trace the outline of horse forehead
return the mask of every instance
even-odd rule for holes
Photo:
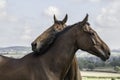
[[[60,21],[56,21],[55,23],[58,24],[62,24],[64,22]]]
[[[86,24],[86,28],[89,32],[96,33],[96,31],[89,25],[91,24]]]
[[[86,23],[85,27],[86,25],[86,28],[91,29],[93,30],[90,25],[91,24]]]
[[[62,23],[64,22],[58,21],[53,24],[55,25],[66,25]]]

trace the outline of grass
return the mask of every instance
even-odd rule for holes
[[[83,80],[120,80],[120,74],[116,73],[112,73],[102,72],[97,72],[85,71],[81,71],[82,79]]]
[[[94,78],[82,77],[82,80],[120,80],[120,79],[114,78]]]

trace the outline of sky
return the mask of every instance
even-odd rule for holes
[[[88,20],[91,25],[91,26],[108,45],[111,49],[120,49],[120,36],[119,38],[120,32],[120,14],[119,16],[120,10],[120,0],[0,0],[0,47],[17,46],[31,46],[31,42],[39,35],[49,27],[52,25],[53,25],[53,14],[55,14],[58,20],[62,20],[66,14],[68,14],[68,18],[67,25],[71,25],[77,22],[82,21],[85,16],[88,12],[89,16],[89,18]]]

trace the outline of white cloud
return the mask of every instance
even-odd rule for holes
[[[106,7],[107,8],[103,8],[100,15],[98,15],[97,20],[97,22],[99,25],[104,27],[106,25],[108,27],[113,27],[117,26],[115,27],[120,26],[120,22],[119,24],[120,20],[120,14],[119,16],[120,10],[120,0],[115,0],[117,1],[112,1],[114,2],[110,3],[111,4]]]
[[[97,3],[95,2],[100,2],[102,0],[73,0],[71,1],[78,2],[92,2]]]
[[[0,21],[8,22],[6,21],[11,22],[16,22],[18,20],[16,16],[10,15],[7,13],[6,9],[7,5],[7,1],[5,0],[0,0]]]
[[[0,0],[0,17],[5,16],[6,16],[6,10],[5,12],[6,2],[7,4],[6,0]]]
[[[24,41],[29,40],[32,38],[30,36],[25,34],[24,36],[23,34],[22,38],[21,36],[22,40],[26,40]]]
[[[120,0],[114,0],[110,2],[109,3],[109,4],[105,6],[107,7],[105,7],[101,9],[101,13],[97,16],[96,20],[97,26],[103,30],[100,32],[102,36],[103,39],[104,37],[104,40],[108,43],[111,48],[119,48],[120,46],[119,47],[120,41],[120,37],[117,37],[118,34],[120,34],[120,14],[119,16],[120,10]]]
[[[21,39],[26,41],[31,40],[32,37],[31,36],[32,31],[31,27],[27,22],[24,27],[23,34],[21,37]]]
[[[4,11],[0,11],[0,19],[2,19],[7,16],[7,13]]]
[[[0,0],[0,9],[2,9],[6,7],[6,0]]]
[[[15,16],[9,15],[8,18],[9,21],[12,22],[17,22],[18,20],[19,19]]]
[[[55,14],[56,15],[60,15],[60,11],[57,7],[53,6],[50,6],[46,9],[45,9],[44,13],[48,16],[53,16]]]
[[[90,0],[88,1],[95,2],[100,2],[100,0]]]

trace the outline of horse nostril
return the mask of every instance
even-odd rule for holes
[[[111,53],[109,51],[108,53],[109,57]]]
[[[34,42],[31,44],[33,49],[35,49],[37,45],[38,44]]]

